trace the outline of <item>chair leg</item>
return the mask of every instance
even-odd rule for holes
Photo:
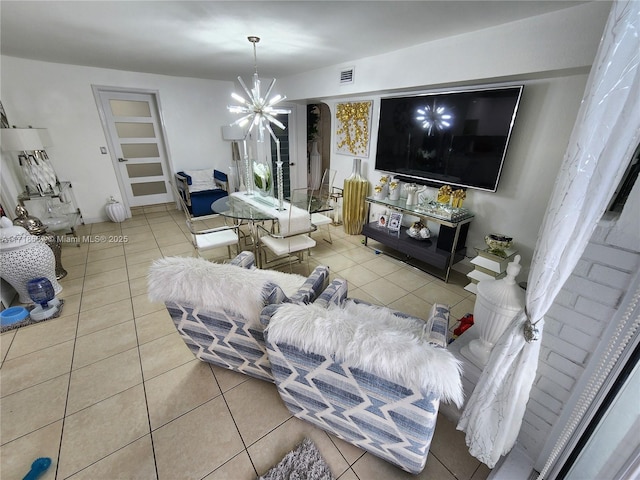
[[[328,241],[326,238],[325,241],[326,241],[331,244],[332,244],[331,229],[331,225],[327,223],[326,228],[328,235]]]

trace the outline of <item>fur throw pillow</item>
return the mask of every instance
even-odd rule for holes
[[[308,305],[284,304],[277,309],[266,329],[269,343],[287,343],[308,352],[315,352],[327,357],[334,355],[337,362],[345,362],[386,379],[417,391],[437,393],[443,401],[453,402],[460,408],[463,403],[463,392],[461,380],[461,364],[448,350],[430,345],[426,322],[421,319],[396,317],[388,308],[371,305],[359,304],[348,299],[341,307],[332,305],[327,308],[312,304]]]
[[[154,261],[150,268],[148,276],[148,294],[151,301],[172,302],[210,310],[223,309],[234,311],[246,319],[259,325],[259,314],[265,303],[265,294],[270,292],[264,288],[269,282],[279,286],[287,296],[292,296],[305,282],[306,278],[300,275],[269,270],[247,269],[233,265],[213,263],[201,258],[187,257],[169,257]]]

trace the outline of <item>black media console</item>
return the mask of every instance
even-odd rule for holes
[[[376,204],[409,215],[420,217],[424,223],[429,222],[439,225],[438,231],[432,231],[430,239],[420,240],[408,236],[407,227],[402,227],[398,233],[380,226],[375,222],[365,224],[361,233],[365,236],[365,246],[370,238],[388,247],[391,251],[383,251],[421,268],[423,263],[445,273],[441,277],[444,281],[448,281],[451,268],[453,264],[463,259],[466,251],[465,243],[469,226],[474,214],[463,208],[455,209],[444,205],[434,204],[406,206],[406,199],[392,201],[387,199],[379,200],[369,196],[366,200],[368,207],[367,218],[370,218],[371,205]],[[420,262],[413,262],[414,258]]]

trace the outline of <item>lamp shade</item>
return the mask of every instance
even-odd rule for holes
[[[7,128],[0,129],[1,147],[3,151],[23,151],[44,150],[46,146],[52,145],[51,139],[47,130],[43,128]]]
[[[238,125],[226,125],[221,127],[222,132],[222,136],[224,140],[231,141],[243,140],[245,137],[245,133],[242,127]]]

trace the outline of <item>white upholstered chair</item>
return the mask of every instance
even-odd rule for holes
[[[203,252],[227,246],[229,259],[231,256],[231,246],[236,245],[236,254],[240,254],[239,235],[239,225],[225,225],[213,228],[208,228],[204,222],[220,216],[216,214],[196,217],[192,216],[185,203],[183,198],[172,183],[172,188],[183,212],[185,214],[187,227],[190,233],[195,255],[200,257]]]
[[[276,224],[272,230],[268,230],[262,225],[258,225],[259,237],[259,263],[261,267],[275,266],[279,261],[287,259],[291,271],[292,261],[296,256],[299,261],[303,260],[305,251],[307,252],[317,244],[309,235],[318,228],[311,223],[311,217],[309,211],[309,198],[307,189],[297,189],[292,191],[291,201],[289,205],[289,215],[287,225],[283,222]],[[269,251],[272,255],[269,260]]]

